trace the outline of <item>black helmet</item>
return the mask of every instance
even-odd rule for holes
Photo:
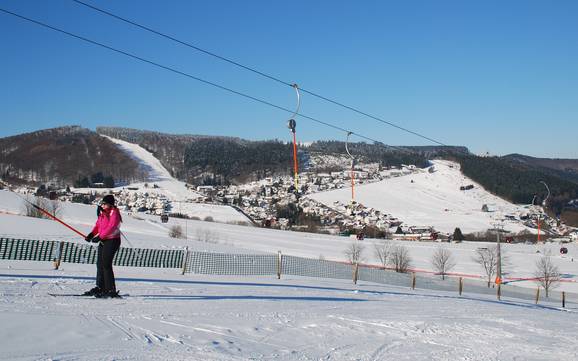
[[[102,203],[104,203],[113,206],[115,205],[115,200],[114,196],[109,194],[104,197],[103,198],[101,202]]]

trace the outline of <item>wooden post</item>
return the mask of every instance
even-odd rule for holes
[[[538,304],[540,293],[540,289],[538,286],[536,293],[535,303]]]
[[[459,279],[459,294],[461,297],[463,290],[463,279],[461,276]]]
[[[53,261],[54,269],[54,270],[58,270],[61,262],[63,247],[64,247],[64,243],[65,242],[61,241],[58,246],[58,250],[56,256]]]
[[[565,302],[566,300],[565,293],[566,292],[562,291],[562,307],[565,308]]]
[[[499,282],[497,289],[497,299],[500,300],[501,300],[501,285]]]
[[[188,255],[189,257],[188,247],[185,247],[183,254],[182,269],[182,274],[183,276],[186,272],[187,266]]]
[[[354,269],[353,276],[353,280],[354,284],[357,284],[358,276],[358,271],[359,265],[360,264],[356,263]]]
[[[416,276],[415,272],[412,272],[412,290],[415,290],[416,282]]]
[[[279,279],[281,278],[282,268],[282,255],[281,251],[278,251],[277,266],[277,278]]]

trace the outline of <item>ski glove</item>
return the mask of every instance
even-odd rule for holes
[[[91,239],[93,240],[90,240],[94,243],[97,243],[101,241],[101,238],[97,236]]]
[[[85,241],[87,242],[91,242],[91,241],[93,238],[94,234],[91,232],[85,237]]]

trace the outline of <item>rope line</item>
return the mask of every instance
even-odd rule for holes
[[[115,14],[111,12],[79,0],[71,0],[74,2],[111,17],[162,37],[215,58],[276,82],[288,86],[294,87],[294,84],[284,81],[279,78],[255,69],[255,68],[247,66],[223,56],[217,54],[199,47],[189,42],[184,41],[128,19]],[[385,124],[439,145],[445,146],[447,145],[434,139],[391,122],[353,107],[306,89],[300,88],[304,93],[333,104]]]
[[[18,18],[60,33],[108,50],[168,71],[197,81],[236,95],[246,98],[273,108],[293,114],[294,111],[248,94],[236,90],[179,70],[144,58],[140,56],[107,45],[50,25],[27,17],[2,8],[0,8],[0,11]],[[301,117],[342,132],[351,134],[363,139],[373,142],[374,144],[409,153],[417,153],[406,148],[389,145],[375,139],[330,123],[301,113],[296,114]]]

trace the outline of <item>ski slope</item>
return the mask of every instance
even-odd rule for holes
[[[225,223],[251,223],[247,217],[233,208],[233,207],[211,204],[196,203],[192,201],[202,195],[188,188],[185,183],[176,179],[171,176],[169,171],[161,164],[161,162],[145,149],[138,145],[114,138],[102,135],[114,143],[139,163],[148,174],[148,178],[146,182],[134,183],[126,186],[113,189],[117,191],[122,189],[126,192],[132,192],[127,188],[138,188],[139,192],[156,193],[166,196],[172,203],[172,211],[194,217],[198,217],[202,219],[209,217],[213,218],[216,222]],[[159,188],[145,187],[145,183],[154,184]],[[80,191],[90,192],[94,192],[94,189],[84,189]],[[106,192],[111,191],[108,189],[99,189],[100,192]]]
[[[481,232],[494,227],[493,223],[503,219],[506,214],[516,215],[526,213],[528,209],[510,203],[485,191],[480,185],[461,174],[458,163],[442,160],[434,160],[432,163],[435,171],[431,174],[426,170],[420,170],[410,175],[391,178],[379,182],[355,186],[355,200],[367,207],[371,207],[393,216],[404,222],[408,226],[432,226],[438,231],[452,233],[456,227],[460,227],[463,233]],[[347,204],[351,198],[351,189],[339,189],[310,195],[309,197],[331,207],[335,201]],[[506,230],[517,232],[527,228],[518,222],[506,221],[503,226]],[[475,186],[472,190],[462,191],[458,188],[471,184]],[[482,212],[482,207],[485,203],[488,207],[490,212]]]
[[[187,247],[191,250],[236,253],[276,253],[280,250],[283,254],[301,257],[339,261],[346,261],[345,250],[353,243],[351,238],[329,235],[288,231],[170,218],[168,223],[162,224],[158,217],[139,213],[128,214],[123,212],[122,229],[128,240],[122,242],[127,247],[177,249]],[[561,284],[560,290],[578,292],[578,243],[565,244],[569,252],[565,255],[559,255],[560,244],[555,242],[536,245],[514,244],[502,244],[502,250],[509,260],[505,272],[505,279],[531,278],[535,269],[535,263],[545,252],[550,251],[553,255],[553,260],[565,277],[565,282]],[[64,240],[84,242],[79,236],[55,221],[22,216],[24,207],[23,202],[17,195],[8,191],[0,191],[0,236],[19,238]],[[476,249],[480,247],[490,247],[492,243],[476,242],[463,242],[461,243],[443,243],[444,247],[451,251],[456,260],[456,266],[452,272],[468,275],[477,279],[483,275],[483,270],[473,259]],[[61,203],[61,219],[85,233],[90,231],[96,219],[96,206],[70,203]],[[396,244],[401,244],[408,248],[412,263],[412,268],[418,271],[432,272],[431,257],[441,244],[436,242],[390,241]],[[374,244],[380,244],[380,240],[367,239],[363,241],[362,263],[376,265],[380,264],[374,253]],[[180,225],[186,235],[187,239],[175,239],[168,236],[170,230],[173,225]],[[536,284],[532,281],[516,281],[516,285],[535,288]]]
[[[12,270],[1,269],[0,277],[0,360],[287,360],[532,360],[575,360],[578,353],[576,330],[578,311],[506,301],[499,303],[492,299],[380,286],[303,278],[276,280],[255,277],[241,278],[161,274],[144,275],[138,270],[118,269],[118,289],[130,295],[118,300],[103,300],[72,297],[53,297],[47,293],[77,293],[92,287],[93,267],[84,266],[68,267],[58,272],[34,269],[29,264],[20,264]]]
[[[578,342],[575,332],[578,309],[561,309],[558,304],[540,305],[512,300],[496,301],[495,297],[420,290],[367,283],[285,276],[280,280],[270,277],[246,277],[182,275],[176,270],[115,267],[118,289],[129,296],[119,300],[103,300],[49,295],[49,293],[76,294],[93,287],[95,266],[63,263],[58,271],[48,262],[0,261],[0,360],[390,360],[571,360],[578,356]],[[281,250],[284,254],[345,261],[343,252],[351,242],[350,238],[265,229],[209,222],[170,219],[168,224],[161,224],[156,216],[123,214],[122,228],[131,243],[123,246],[201,250],[232,253],[271,253]],[[0,235],[17,238],[58,239],[85,243],[82,239],[56,222],[22,216],[22,200],[9,191],[0,191]],[[504,245],[504,252],[511,256],[510,277],[528,275],[539,256],[536,251],[557,250],[557,243],[537,246]],[[62,219],[87,233],[96,218],[95,206],[62,203]],[[488,244],[464,242],[460,244],[447,244],[458,264],[454,271],[479,275],[481,270],[471,259],[476,248]],[[578,252],[577,244],[570,244],[568,256],[555,256],[554,260],[569,281],[562,284],[559,289],[577,292],[578,263],[571,260]],[[402,242],[408,247],[415,268],[431,270],[430,259],[439,243]],[[189,239],[174,239],[167,236],[169,227],[177,223],[187,227]],[[365,263],[378,263],[371,251],[374,240],[366,239]],[[212,234],[211,242],[196,241],[197,232]],[[534,282],[526,282],[529,287],[535,287]]]
[[[516,300],[496,301],[495,297],[441,292],[347,281],[283,276],[281,280],[270,277],[240,277],[179,274],[178,270],[147,268],[115,267],[118,289],[127,297],[117,300],[101,300],[48,294],[78,294],[94,286],[95,265],[64,264],[56,271],[49,262],[0,261],[0,360],[391,360],[569,360],[578,358],[578,340],[575,334],[578,308],[562,309],[555,303],[538,305]],[[182,249],[228,253],[273,253],[340,261],[346,261],[345,251],[353,241],[349,238],[171,218],[167,224],[161,223],[158,216],[123,212],[122,229],[126,236],[123,247]],[[558,255],[559,243],[541,245],[505,244],[502,251],[509,259],[505,277],[520,286],[536,288],[535,282],[517,280],[532,277],[535,263],[545,251],[550,251],[565,280],[558,289],[578,293],[578,244],[567,244],[569,254]],[[54,221],[23,216],[25,208],[21,198],[10,191],[0,191],[0,237],[58,240],[85,243],[78,235]],[[172,178],[150,159],[142,148],[127,144],[151,169],[151,178],[161,186],[157,190],[176,200],[191,194],[185,186]],[[473,278],[481,277],[482,271],[473,259],[476,249],[489,243],[443,244],[455,256],[456,266],[452,271]],[[61,202],[61,219],[87,234],[96,220],[96,206]],[[431,258],[440,243],[391,241],[408,247],[414,271],[432,272]],[[515,211],[495,200],[491,203],[487,195],[470,192],[465,200],[452,193],[449,184],[443,198],[453,200],[453,209],[461,209],[463,222],[475,226],[465,207],[472,199],[491,204],[502,212]],[[372,246],[380,240],[365,239],[363,263],[378,265]],[[444,171],[442,163],[438,175],[455,186],[454,174],[449,164]],[[199,219],[213,214],[211,209],[191,202]],[[185,233],[185,239],[169,238],[169,229],[179,224]],[[434,189],[424,187],[421,198],[433,197]],[[428,180],[420,174],[412,176],[415,185]],[[421,219],[400,205],[396,211]],[[234,219],[219,211],[224,221]],[[422,207],[432,207],[431,200]]]

